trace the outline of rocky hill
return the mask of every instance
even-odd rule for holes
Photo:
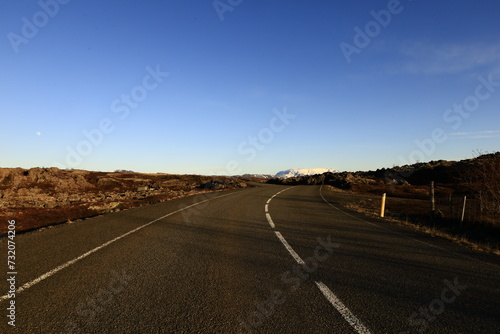
[[[500,240],[500,152],[490,154],[486,154],[470,159],[455,162],[443,160],[362,172],[325,173],[320,175],[297,177],[285,179],[277,178],[267,181],[271,183],[287,185],[326,185],[325,192],[336,205],[370,217],[379,217],[380,211],[381,195],[385,193],[387,197],[384,219],[406,225],[429,234],[440,236],[471,247],[499,254]],[[434,181],[434,201],[431,201],[430,181]]]
[[[124,171],[107,173],[81,170],[63,170],[56,168],[34,168],[30,169],[14,168],[0,168],[0,218],[2,222],[0,226],[0,233],[5,233],[7,219],[15,219],[18,223],[18,230],[30,229],[49,224],[62,222],[157,202],[203,192],[246,187],[246,179],[242,178],[200,176],[194,175],[147,174]]]
[[[297,177],[306,176],[317,175],[329,172],[332,173],[337,172],[335,169],[331,168],[301,168],[297,169],[290,169],[278,172],[275,176],[275,178],[286,178]]]
[[[367,171],[332,173],[328,172],[320,175],[304,176],[285,178],[275,178],[268,181],[270,183],[288,185],[312,185],[327,184],[345,190],[351,190],[361,192],[371,192],[371,190],[386,190],[390,192],[397,192],[398,186],[425,186],[434,181],[451,191],[460,191],[464,192],[471,191],[472,183],[479,182],[493,184],[499,184],[498,173],[494,172],[499,169],[500,152],[489,154],[485,154],[475,158],[458,161],[448,161],[442,160],[388,168],[379,169],[374,171]],[[478,180],[479,175],[492,180]]]

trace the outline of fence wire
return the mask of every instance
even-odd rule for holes
[[[431,197],[419,196],[418,198],[404,197],[398,197],[387,194],[385,210],[385,216],[403,220],[409,220],[422,223],[439,221],[443,223],[460,225],[462,220],[462,212],[463,214],[463,220],[462,224],[466,225],[475,224],[491,224],[496,225],[498,217],[482,212],[479,200],[470,195],[466,197],[464,209],[464,195],[435,196],[435,212],[432,211]],[[331,200],[353,210],[371,215],[379,215],[381,203],[382,195],[366,194],[360,194],[347,191],[341,191],[331,188],[329,194]]]

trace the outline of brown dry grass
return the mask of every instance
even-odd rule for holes
[[[333,203],[341,206],[346,209],[362,214],[368,217],[381,219],[417,230],[435,237],[440,237],[468,247],[475,250],[500,255],[500,232],[498,228],[498,224],[493,224],[486,222],[482,224],[471,224],[465,223],[461,229],[459,223],[453,219],[446,219],[446,217],[436,218],[432,220],[429,217],[430,207],[429,200],[392,197],[387,197],[385,216],[384,218],[380,218],[380,214],[381,196],[370,194],[370,190],[363,193],[357,193],[350,191],[344,191],[330,186],[326,186],[322,188]],[[417,197],[420,192],[417,187]]]
[[[45,208],[31,208],[13,209],[13,213],[6,215],[4,214],[0,215],[0,222],[4,223],[12,219],[16,221],[16,231],[26,231],[50,224],[54,225],[87,217],[95,216],[99,214],[97,211],[89,209],[85,206],[67,206],[69,207],[55,208],[51,209]],[[7,233],[7,224],[0,224],[0,234]]]
[[[117,207],[111,210],[106,209],[98,210],[90,208],[102,205],[103,207],[109,203],[101,202],[88,203],[81,205],[76,205],[53,208],[11,208],[7,214],[3,213],[0,214],[0,235],[7,234],[7,221],[14,219],[16,222],[16,232],[28,231],[52,225],[57,225],[63,223],[72,223],[76,220],[87,218],[110,212],[114,212],[142,206],[154,204],[177,198],[179,198],[201,193],[212,192],[202,189],[196,189],[194,190],[186,191],[181,195],[174,196],[166,194],[154,195],[139,199],[128,199],[121,201]]]
[[[10,197],[9,205],[3,207],[0,213],[0,235],[7,233],[8,220],[16,220],[16,231],[20,232],[57,224],[72,222],[76,220],[116,211],[147,205],[196,194],[245,187],[247,179],[218,176],[185,175],[163,174],[148,174],[129,172],[113,172],[115,173],[60,170],[56,169],[44,170],[37,169],[40,174],[51,178],[50,182],[45,179],[41,181],[24,180],[12,187],[12,174],[5,177],[0,184],[1,190],[11,189],[18,192],[27,189],[38,189],[40,194],[54,198],[56,194],[56,181],[64,181],[78,175],[83,175],[86,181],[79,188],[63,189],[62,194],[70,193],[80,199],[56,202],[55,206],[48,206],[36,200],[36,194],[29,198],[20,196],[16,202],[14,197]],[[144,191],[138,190],[142,186],[147,186],[148,190]],[[27,170],[22,175],[26,176],[31,171]]]

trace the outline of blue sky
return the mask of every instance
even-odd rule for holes
[[[123,169],[146,172],[213,174],[274,173],[284,169],[326,167],[341,170],[367,170],[419,161],[471,158],[475,149],[485,152],[499,151],[500,142],[500,4],[497,0],[466,1],[395,0],[387,1],[226,1],[101,1],[57,0],[25,1],[5,0],[0,3],[0,108],[2,115],[0,126],[0,166],[26,168],[40,166],[109,171]]]

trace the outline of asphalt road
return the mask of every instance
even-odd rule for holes
[[[196,196],[101,216],[74,223],[15,236],[16,298],[8,298],[9,282],[2,280],[0,332],[5,333],[492,333],[500,333],[500,262],[497,257],[473,252],[447,241],[425,235],[381,221],[367,221],[339,210],[333,204],[337,195],[317,186],[286,187],[271,185],[263,185],[254,188]],[[0,240],[4,274],[7,279],[7,237]],[[8,325],[9,303],[15,299],[15,327]]]

